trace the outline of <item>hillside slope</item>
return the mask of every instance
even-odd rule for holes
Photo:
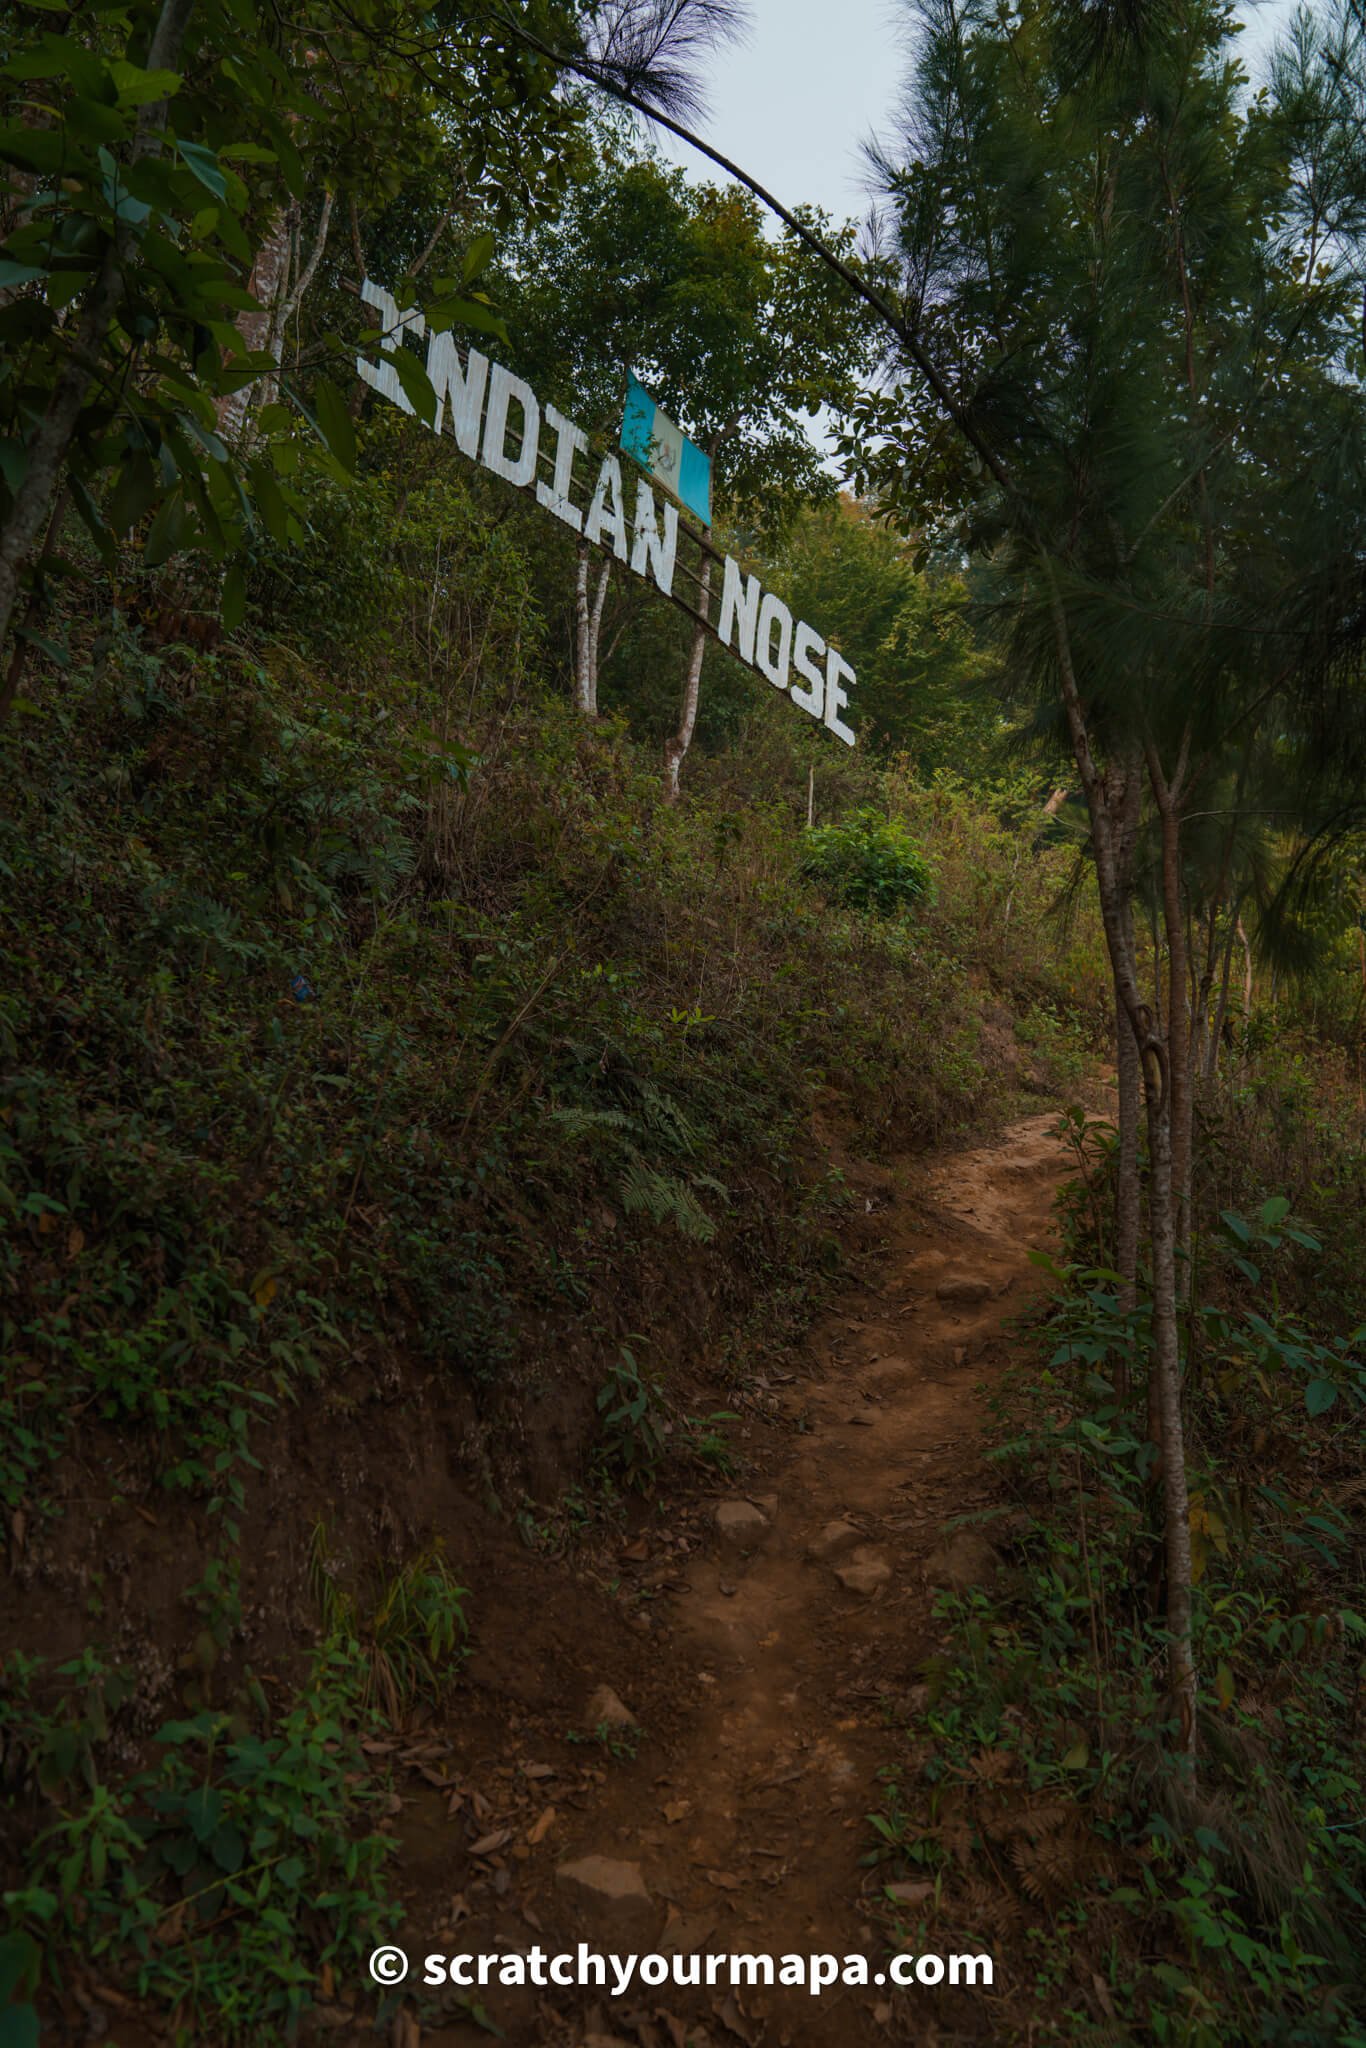
[[[617,725],[577,721],[529,678],[524,605],[512,638],[486,651],[455,740],[449,667],[415,683],[404,629],[360,682],[335,678],[300,637],[195,653],[71,614],[72,668],[36,677],[6,747],[3,1108],[4,1498],[11,1569],[0,1597],[12,1912],[30,1957],[80,1951],[56,1993],[68,2013],[98,1982],[188,2039],[262,2040],[362,1957],[390,1915],[394,1732],[441,1711],[463,1663],[496,1717],[563,1663],[586,1679],[636,1627],[562,1563],[619,1543],[661,1484],[746,1483],[751,1390],[840,1280],[862,1192],[821,1133],[885,1158],[1066,1091],[1103,1012],[1087,943],[1059,952],[1046,919],[1070,862],[948,782],[844,766],[834,791],[859,858],[901,859],[868,807],[910,825],[935,890],[889,915],[841,899],[841,853],[822,884],[803,877],[804,767],[761,702],[746,788],[734,756],[699,764],[688,803],[661,809],[656,766]]]

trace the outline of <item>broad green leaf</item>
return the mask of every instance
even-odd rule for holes
[[[68,130],[98,143],[119,143],[126,139],[131,129],[127,113],[87,95],[76,95],[67,102],[65,113]]]
[[[143,557],[147,566],[158,566],[186,547],[192,537],[192,528],[182,488],[178,486],[164,498],[154,518],[144,546]]]
[[[28,448],[24,442],[16,438],[0,439],[0,476],[11,492],[17,492],[22,482],[28,466]]]
[[[392,364],[404,393],[417,416],[430,428],[434,425],[436,413],[436,394],[424,367],[415,354],[401,345],[390,352],[386,352],[386,360]]]
[[[469,328],[506,342],[508,338],[505,322],[486,299],[458,294],[433,302],[424,309],[429,331],[435,333],[445,332],[457,325]]]
[[[241,624],[245,615],[247,590],[245,570],[240,562],[234,562],[229,568],[224,579],[221,601],[221,614],[224,627],[229,631],[235,631]]]
[[[12,2006],[0,2011],[0,2048],[39,2048],[40,2036],[37,2013],[30,2004]],[[29,0],[29,4],[49,4],[49,0]]]
[[[220,213],[217,225],[217,236],[223,247],[249,271],[255,253],[254,246],[247,236],[236,213],[225,208]]]
[[[1327,1412],[1336,1402],[1339,1390],[1334,1382],[1321,1378],[1316,1378],[1309,1382],[1305,1391],[1305,1403],[1308,1414],[1312,1417],[1317,1417]]]
[[[15,124],[2,124],[0,128],[0,158],[43,173],[52,174],[70,167],[70,151],[67,139],[60,130],[29,129]]]
[[[181,82],[181,74],[165,69],[149,71],[125,60],[115,60],[107,67],[122,104],[138,106],[149,105],[166,100],[178,92]]]
[[[181,207],[178,183],[184,185],[184,173],[178,173],[173,165],[163,158],[149,156],[123,170],[123,185],[126,190],[161,212],[174,214]]]
[[[40,1952],[33,1938],[19,1930],[0,1936],[0,2001],[7,2003],[15,1998],[21,1989],[30,1990],[36,1984],[41,1962]]]
[[[466,252],[463,265],[463,278],[466,285],[484,272],[493,256],[496,239],[491,231],[475,236]]]
[[[228,450],[219,435],[196,418],[191,411],[181,415],[182,423],[188,432],[200,445],[212,462],[222,464],[228,462]],[[201,392],[186,394],[196,398],[207,407],[207,401]]]
[[[45,267],[0,258],[0,288],[9,288],[25,284],[43,277],[47,274]]]
[[[262,119],[276,151],[282,175],[293,197],[303,198],[308,188],[308,175],[302,159],[285,123],[266,109],[262,109]]]
[[[108,523],[115,534],[122,535],[139,522],[153,506],[161,492],[155,470],[145,454],[136,453],[124,462],[110,492],[106,508]]]
[[[334,385],[321,374],[315,381],[314,400],[319,426],[329,448],[348,472],[354,471],[356,460],[356,443],[353,423],[345,403]]]
[[[49,637],[20,624],[14,628],[16,636],[39,650],[61,670],[69,670],[71,666],[71,656],[67,648]]]
[[[107,88],[103,66],[98,59],[71,37],[44,32],[35,47],[19,51],[0,67],[1,73],[19,80],[67,79],[77,93],[96,96]]]
[[[288,511],[285,499],[271,470],[259,460],[252,463],[250,470],[252,493],[257,510],[271,537],[280,546],[286,546],[288,539]]]
[[[108,566],[113,567],[116,552],[113,536],[89,490],[80,478],[68,472],[68,483],[73,501],[102,558]]]
[[[204,145],[177,138],[176,148],[179,155],[201,184],[220,200],[227,198],[227,184],[215,153]]]

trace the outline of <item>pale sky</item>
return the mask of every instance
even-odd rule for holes
[[[862,218],[869,205],[859,145],[889,120],[905,65],[902,29],[908,10],[894,0],[751,0],[752,29],[746,44],[713,61],[708,86],[709,110],[698,131],[790,206],[812,200],[838,218]],[[1249,26],[1240,41],[1239,56],[1255,82],[1266,47],[1293,9],[1293,0],[1263,0],[1256,6],[1239,7]],[[668,155],[700,179],[720,177],[702,158],[661,131],[654,131]]]

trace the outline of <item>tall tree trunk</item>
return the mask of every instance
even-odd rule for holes
[[[589,621],[588,671],[589,677],[589,714],[595,718],[598,714],[599,658],[603,615],[611,574],[611,561],[607,559],[602,563]]]
[[[306,260],[301,260],[300,243],[301,213],[297,201],[292,209],[290,263],[287,286],[277,292],[270,328],[268,344],[275,368],[261,382],[252,410],[260,410],[278,399],[285,342],[289,322],[296,317],[313,282],[328,240],[335,195],[330,189],[324,189],[312,249]]]
[[[1251,1018],[1253,1004],[1254,980],[1252,952],[1246,931],[1240,915],[1236,924],[1236,934],[1244,952],[1245,968],[1243,993],[1244,1025]]]
[[[1170,1692],[1179,1723],[1179,1749],[1193,1757],[1196,1745],[1196,1687],[1191,1635],[1192,1580],[1188,1497],[1181,1404],[1181,1374],[1176,1262],[1176,1191],[1173,1178],[1172,1139],[1172,1103],[1170,1090],[1150,1089],[1148,1100],[1150,1223],[1153,1281],[1153,1336],[1154,1364],[1161,1418],[1164,1545]]]
[[[1139,1133],[1141,1060],[1131,1021],[1118,987],[1115,992],[1115,1016],[1119,1110],[1116,1173],[1116,1268],[1120,1276],[1119,1305],[1124,1314],[1133,1315],[1138,1302],[1137,1276],[1141,1207],[1141,1191],[1139,1171]],[[1119,1399],[1127,1400],[1130,1384],[1130,1361],[1125,1358],[1116,1376]]]
[[[1193,990],[1193,1013],[1191,1043],[1191,1069],[1193,1085],[1202,1078],[1207,1062],[1213,990],[1218,960],[1218,926],[1223,894],[1219,892],[1209,903],[1204,926],[1203,961],[1198,984]]]
[[[1155,748],[1148,747],[1149,776],[1159,814],[1161,834],[1161,883],[1163,916],[1168,956],[1168,1006],[1167,1029],[1173,1193],[1175,1204],[1177,1301],[1184,1305],[1189,1295],[1192,1216],[1193,1130],[1193,1094],[1191,1084],[1191,1017],[1187,933],[1180,852],[1181,802],[1186,750],[1184,742],[1179,764],[1170,782],[1162,769]]]
[[[1189,1232],[1190,1165],[1192,1140],[1188,1021],[1186,1015],[1186,938],[1182,891],[1179,799],[1184,762],[1170,783],[1163,774],[1154,748],[1149,749],[1149,776],[1160,817],[1163,917],[1169,958],[1168,1083],[1149,1104],[1150,1226],[1153,1273],[1153,1339],[1162,1431],[1162,1470],[1171,1692],[1180,1723],[1180,1749],[1194,1754],[1196,1692],[1191,1640],[1191,1566],[1189,1512],[1182,1415],[1179,1311],[1189,1280],[1189,1238],[1182,1248],[1182,1228]]]
[[[592,693],[590,680],[591,624],[589,593],[590,551],[586,543],[580,542],[577,555],[575,583],[575,680],[574,691],[576,707],[584,717],[592,714]]]
[[[610,559],[602,563],[596,589],[590,600],[591,551],[587,543],[580,541],[576,566],[575,597],[575,704],[582,716],[594,718],[598,715],[598,669],[602,622],[611,571]]]
[[[28,636],[38,624],[43,608],[43,594],[40,576],[36,572],[22,623],[16,632],[11,658],[0,689],[0,725],[8,719],[19,691],[30,643]],[[59,535],[68,500],[67,488],[64,483],[58,490],[38,558],[39,563],[50,554]]]
[[[1169,1687],[1179,1722],[1181,1751],[1193,1757],[1196,1737],[1195,1680],[1191,1638],[1190,1536],[1181,1405],[1179,1332],[1176,1291],[1176,1224],[1172,1166],[1171,1045],[1163,1043],[1137,985],[1131,927],[1126,931],[1124,908],[1130,878],[1122,872],[1123,835],[1118,833],[1104,773],[1096,761],[1073,661],[1067,623],[1051,561],[1042,554],[1040,564],[1048,583],[1063,706],[1089,812],[1102,919],[1116,984],[1130,1020],[1143,1063],[1149,1138],[1149,1215],[1153,1270],[1153,1341],[1161,1421]],[[1149,777],[1156,799],[1171,802],[1172,792],[1150,752]],[[1164,840],[1164,901],[1167,858],[1179,854],[1179,825],[1176,835]],[[1184,959],[1177,987],[1184,989]],[[1178,867],[1176,897],[1180,912]]]
[[[1207,1087],[1212,1089],[1217,1078],[1218,1067],[1227,1017],[1233,953],[1240,924],[1240,911],[1241,897],[1235,899],[1230,911],[1229,927],[1223,949],[1219,996],[1207,1049],[1204,1080]]]
[[[1120,1276],[1119,1304],[1123,1313],[1133,1315],[1138,1301],[1138,1263],[1142,1194],[1139,1169],[1142,1060],[1133,1024],[1117,975],[1114,980],[1119,1139],[1116,1166],[1116,1266]],[[1115,807],[1117,818],[1117,861],[1123,877],[1131,876],[1142,806],[1141,763],[1131,752]],[[1121,907],[1126,951],[1134,955],[1133,901],[1126,891]],[[1130,1389],[1130,1361],[1126,1358],[1116,1376],[1118,1396],[1126,1400]],[[1160,1446],[1160,1414],[1149,1399],[1149,1435]],[[1155,1379],[1150,1368],[1147,1377],[1150,1390]]]
[[[9,634],[25,561],[51,513],[72,438],[97,370],[106,331],[126,292],[122,261],[127,232],[116,225],[82,306],[65,364],[54,383],[44,415],[27,443],[25,472],[0,533],[0,647]],[[143,64],[148,72],[177,69],[194,0],[165,0]],[[130,154],[135,163],[156,149],[156,134],[165,118],[166,100],[142,108]]]
[[[699,622],[694,631],[685,678],[678,729],[665,743],[665,802],[672,804],[679,800],[681,768],[690,747],[695,727],[700,694],[700,681],[707,639],[706,628]],[[698,604],[700,615],[706,616],[710,590],[711,560],[709,556],[704,558],[698,584]]]
[[[283,304],[288,287],[292,247],[293,222],[297,203],[292,201],[281,212],[257,252],[246,288],[258,303],[254,309],[239,316],[236,326],[244,351],[255,354],[269,348],[279,306]],[[259,377],[221,399],[218,404],[219,433],[229,446],[235,446],[243,439]],[[284,324],[281,319],[279,329],[282,339]]]

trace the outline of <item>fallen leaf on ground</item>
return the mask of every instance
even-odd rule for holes
[[[542,1841],[556,1819],[556,1810],[553,1805],[547,1807],[527,1833],[527,1844],[534,1845]]]
[[[469,1852],[471,1856],[487,1856],[501,1848],[511,1839],[511,1828],[503,1828],[485,1835],[472,1845]]]
[[[886,1887],[887,1894],[896,1904],[904,1906],[915,1906],[933,1894],[934,1883],[917,1881],[893,1883]]]
[[[704,1873],[710,1883],[727,1890],[739,1890],[742,1886],[742,1880],[733,1873],[711,1869],[707,1869]]]
[[[680,1913],[676,1907],[670,1906],[668,1922],[660,1939],[660,1952],[689,1957],[704,1945],[713,1932],[715,1921],[706,1915]]]
[[[731,2034],[752,2048],[759,2038],[752,2031],[739,2007],[733,1989],[721,2004],[712,2006],[715,2015]]]
[[[691,1802],[685,1798],[666,1802],[662,1810],[666,1822],[671,1825],[678,1823],[691,1812]]]

